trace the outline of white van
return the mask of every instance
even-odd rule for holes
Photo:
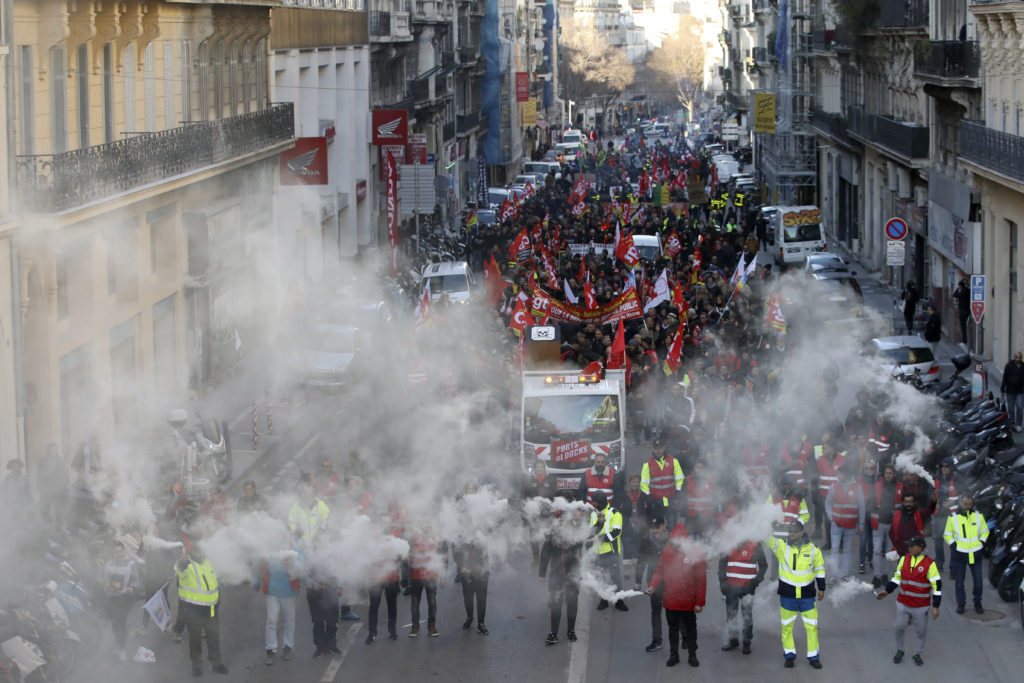
[[[719,184],[726,185],[733,176],[739,174],[740,170],[739,162],[730,156],[716,157],[713,163],[717,171]]]
[[[525,173],[545,176],[549,173],[554,172],[555,181],[561,178],[561,167],[557,162],[535,161],[524,162],[523,171]]]
[[[585,139],[582,131],[575,129],[568,129],[563,132],[561,143],[574,144],[580,145],[585,143]]]
[[[804,206],[783,206],[775,207],[773,255],[776,262],[783,267],[802,264],[808,255],[827,251],[822,223],[822,214],[817,206],[808,205]]]
[[[424,268],[422,277],[429,280],[432,302],[437,302],[441,299],[442,293],[447,293],[450,303],[468,304],[471,296],[471,289],[476,286],[471,270],[466,261],[458,261],[431,264]]]
[[[659,235],[645,235],[633,234],[633,241],[639,255],[643,259],[654,261],[662,256],[662,247]]]

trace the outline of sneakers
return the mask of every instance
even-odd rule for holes
[[[629,610],[628,606],[624,602],[624,601],[620,599],[615,604],[615,609],[619,610],[624,612]]]
[[[722,651],[730,651],[739,647],[739,640],[734,638],[729,640],[726,644],[721,647]]]
[[[376,638],[375,634],[370,633],[367,637],[365,641],[366,646],[367,645],[372,645],[376,639]]]
[[[822,665],[820,661],[821,660],[816,659],[814,660],[809,660],[809,663],[812,668],[816,670],[820,670],[822,669]]]
[[[547,635],[545,640],[545,644],[549,646],[552,645],[557,644],[559,641],[557,634],[552,632]]]
[[[678,664],[680,661],[679,655],[674,653],[670,655],[670,658],[666,662],[666,667],[672,667]]]
[[[318,649],[316,650],[315,650],[312,656],[312,659],[317,659],[326,655],[328,651]]]
[[[265,665],[270,666],[274,664],[276,660],[276,655],[274,650],[266,650]]]
[[[699,662],[696,655],[695,651],[690,651],[688,657],[688,664],[692,667],[699,667]]]
[[[577,641],[577,637],[574,630],[569,630],[567,633],[567,640],[571,642],[575,642]]]
[[[287,661],[292,660],[292,647],[285,646],[282,653],[282,660]]]
[[[607,600],[601,599],[598,604],[597,606],[597,610],[604,610],[608,608],[609,607],[609,603]]]
[[[344,612],[341,616],[341,620],[346,621],[359,621],[360,617],[356,614],[350,610],[351,611]]]
[[[396,632],[390,632],[389,635],[389,640],[393,641],[397,641],[398,637]]]
[[[915,664],[915,665],[922,666],[924,662],[920,654],[915,654],[912,658]]]
[[[784,667],[787,668],[794,668],[795,664],[795,658],[785,658],[784,661]]]
[[[182,634],[178,632],[174,632],[174,634],[173,639],[174,643],[181,643],[182,641]]]
[[[893,663],[898,664],[901,662],[904,657],[905,653],[901,650],[897,650],[893,658]]]
[[[477,632],[481,635],[485,636],[489,635],[489,631],[483,623],[479,623],[477,627]]]
[[[974,605],[974,609],[977,614],[984,614],[985,611],[983,607],[979,602]]]
[[[433,637],[437,637],[440,635],[436,625],[430,624],[428,626],[428,632],[429,636]]]
[[[864,564],[860,564],[858,573],[862,576],[865,572],[865,566]]]
[[[227,674],[229,670],[223,663],[218,663],[213,666],[213,672],[220,674]]]
[[[956,613],[959,614],[963,614],[965,611],[965,607],[962,605],[958,605],[956,608]]]
[[[333,655],[337,656],[341,656],[341,652],[339,648],[335,645],[334,645],[329,648],[328,652]]]
[[[416,624],[411,627],[411,629],[409,635],[410,638],[415,638],[419,636],[419,626],[420,625]]]
[[[649,653],[662,649],[663,645],[662,641],[659,639],[654,639],[644,650]]]
[[[462,626],[462,630],[467,631],[471,628],[473,622],[473,618],[472,617],[468,617],[464,622]]]
[[[741,649],[742,654],[747,655],[751,654],[751,645],[750,641],[744,641],[742,645],[742,651]]]

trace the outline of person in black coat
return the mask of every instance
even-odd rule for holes
[[[648,532],[640,541],[636,567],[634,589],[639,590],[648,585],[652,579],[662,552],[668,542],[669,534],[665,518],[655,516],[650,518],[650,527]],[[662,648],[662,610],[663,585],[650,594],[652,638],[652,642],[645,648],[647,652],[653,652]]]
[[[586,531],[580,531],[589,528],[585,514],[582,510],[555,511],[556,523],[544,541],[540,555],[538,574],[540,581],[547,584],[549,589],[550,631],[545,641],[547,645],[557,644],[563,601],[566,607],[567,627],[567,638],[571,643],[576,641],[575,627],[580,587],[579,570]],[[570,490],[564,490],[558,495],[567,502],[573,502],[574,496]]]
[[[912,334],[915,314],[920,297],[915,284],[912,280],[907,282],[902,295],[903,314],[906,327],[906,334]]]
[[[939,315],[932,304],[928,304],[927,311],[928,316],[926,322],[924,334],[924,338],[931,346],[934,354],[937,344],[941,339],[941,320]]]
[[[1024,362],[1022,362],[1022,352],[1015,352],[1011,361],[1007,363],[1003,370],[1003,376],[1000,390],[1003,398],[1006,402],[1010,420],[1019,433],[1022,428],[1022,405],[1024,397]]]
[[[961,342],[967,345],[968,341],[967,330],[967,325],[970,314],[970,295],[966,279],[962,278],[952,296],[955,302],[956,313],[961,333]]]

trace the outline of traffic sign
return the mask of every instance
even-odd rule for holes
[[[889,266],[902,266],[905,262],[905,243],[901,241],[891,240],[887,240],[886,249],[886,264]]]
[[[984,314],[986,303],[986,275],[972,275],[970,283],[970,307],[973,318],[976,324],[980,324]]]
[[[886,223],[885,228],[886,235],[888,239],[897,241],[902,240],[906,237],[908,230],[907,224],[903,219],[896,217],[897,218],[892,218]]]

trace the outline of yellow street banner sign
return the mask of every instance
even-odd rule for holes
[[[755,109],[754,132],[773,134],[775,133],[775,97],[774,93],[762,92],[755,92]]]
[[[536,126],[537,104],[537,99],[531,98],[522,103],[522,126],[527,127]]]

